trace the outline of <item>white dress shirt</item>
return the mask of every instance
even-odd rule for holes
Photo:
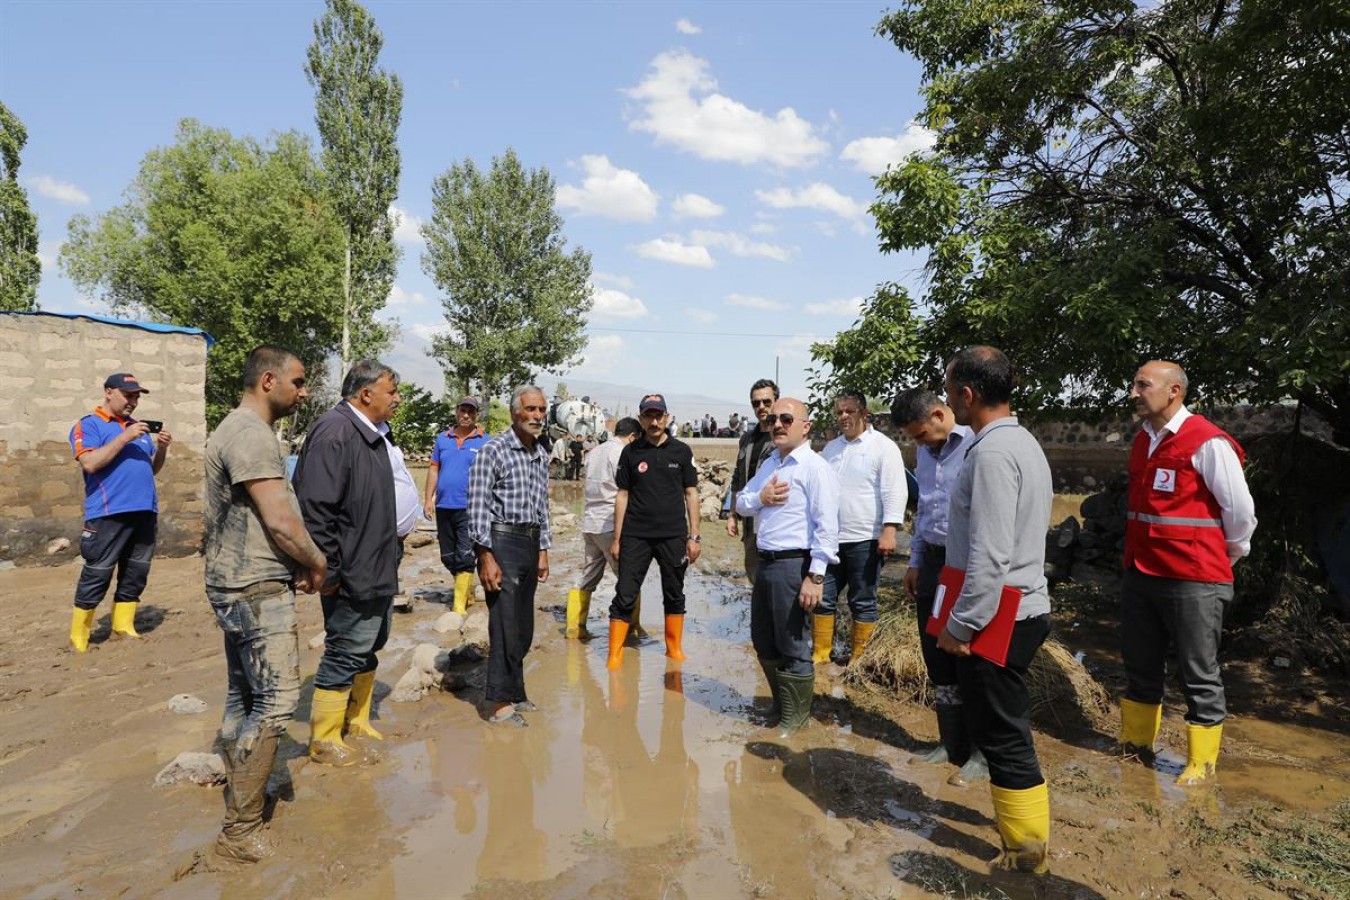
[[[584,508],[580,530],[586,534],[602,534],[614,531],[615,505],[618,491],[615,479],[619,457],[627,443],[623,440],[612,437],[591,451],[585,459]]]
[[[839,485],[834,470],[804,442],[783,459],[777,449],[761,463],[754,477],[736,497],[736,510],[741,516],[756,516],[756,539],[758,549],[765,551],[809,550],[811,559],[809,572],[823,575],[828,566],[838,562],[838,527]],[[775,476],[790,486],[785,504],[764,506],[760,493],[766,483]]]
[[[376,433],[384,437],[393,475],[393,484],[396,506],[396,530],[399,537],[404,537],[412,531],[416,524],[422,506],[416,485],[407,467],[403,453],[390,437],[390,427],[386,422],[377,427],[358,409],[348,401],[349,407],[361,422]]]
[[[907,484],[901,450],[893,441],[869,425],[857,438],[851,441],[841,434],[823,448],[821,455],[838,476],[840,491],[839,520],[839,543],[853,543],[879,539],[884,524],[903,525],[907,501]]]
[[[1221,508],[1221,516],[1230,562],[1243,558],[1250,552],[1250,539],[1257,525],[1252,498],[1238,457],[1229,441],[1219,436],[1205,441],[1191,458],[1192,465]],[[1192,415],[1183,405],[1160,431],[1155,431],[1146,419],[1141,426],[1150,439],[1147,456],[1151,457],[1167,434],[1176,434],[1186,419]]]

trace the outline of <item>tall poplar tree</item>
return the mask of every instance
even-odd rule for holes
[[[38,240],[37,221],[29,206],[26,191],[18,184],[17,175],[20,164],[20,153],[27,141],[26,127],[6,106],[0,101],[0,163],[3,167],[0,177],[0,311],[29,311],[37,309],[36,293],[41,274],[41,265],[37,256]]]
[[[396,196],[401,163],[396,139],[404,93],[400,78],[377,66],[384,39],[368,10],[354,0],[327,0],[325,13],[314,24],[314,40],[308,49],[306,73],[316,92],[316,121],[323,149],[322,157],[330,203],[345,227],[346,243],[343,283],[343,309],[340,351],[344,370],[352,359],[371,353],[387,342],[389,332],[374,321],[374,314],[385,305],[395,277],[400,252],[394,240],[389,208]]]

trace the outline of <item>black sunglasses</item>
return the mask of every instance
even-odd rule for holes
[[[767,406],[772,406],[774,401],[771,399],[759,399],[757,400],[751,400],[752,407]]]
[[[784,413],[780,414],[772,414],[768,417],[767,421],[771,424],[775,422],[780,422],[786,427],[790,427],[795,421],[795,416],[790,413]]]

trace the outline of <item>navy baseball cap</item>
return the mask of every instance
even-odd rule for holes
[[[128,393],[149,393],[148,389],[141,386],[135,376],[129,373],[116,373],[111,375],[105,380],[104,387],[118,389]]]
[[[464,396],[458,402],[457,407],[466,406],[473,407],[476,411],[479,407],[479,403],[477,399],[471,396]]]
[[[663,413],[668,411],[663,395],[654,393],[645,395],[641,400],[639,406],[639,411],[644,412],[651,410],[658,410]]]

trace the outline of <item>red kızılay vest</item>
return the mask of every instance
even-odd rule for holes
[[[1192,456],[1207,441],[1218,436],[1229,441],[1242,462],[1245,452],[1230,435],[1199,415],[1190,415],[1175,434],[1168,434],[1149,458],[1149,435],[1142,427],[1136,435],[1128,464],[1129,488],[1124,560],[1126,569],[1133,565],[1146,574],[1178,580],[1215,583],[1232,583],[1234,574],[1228,557],[1219,504],[1192,464]]]

